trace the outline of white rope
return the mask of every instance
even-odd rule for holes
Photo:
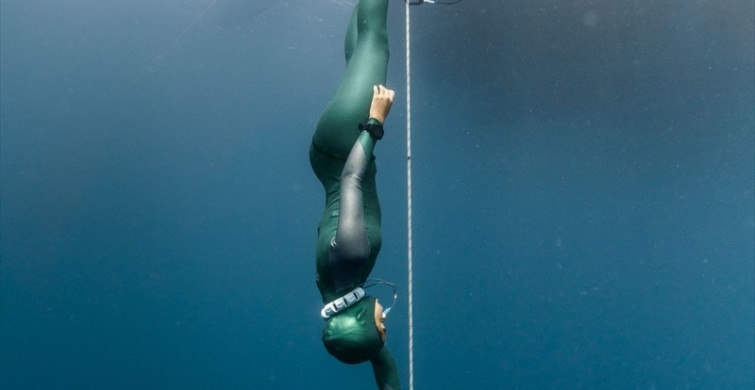
[[[406,32],[405,36],[406,60],[406,117],[407,175],[407,256],[408,278],[408,340],[409,390],[414,390],[414,372],[413,349],[413,272],[412,267],[413,263],[412,254],[412,187],[411,164],[411,97],[410,36],[410,6],[407,0],[405,8]]]

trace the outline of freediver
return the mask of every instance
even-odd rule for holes
[[[319,119],[310,148],[310,160],[313,171],[324,187],[326,198],[326,206],[319,223],[316,247],[316,282],[324,304],[321,315],[326,321],[322,334],[322,340],[327,351],[341,362],[355,364],[370,361],[379,390],[400,390],[400,385],[395,361],[385,345],[386,335],[385,319],[390,308],[384,310],[376,298],[366,294],[364,289],[381,247],[381,213],[375,184],[376,166],[373,151],[377,142],[383,135],[383,125],[392,105],[395,92],[385,87],[389,54],[387,35],[387,18],[388,0],[359,0],[350,19],[345,40],[346,68],[335,95]]]

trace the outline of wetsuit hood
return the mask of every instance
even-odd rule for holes
[[[328,352],[342,362],[349,364],[361,363],[376,358],[383,347],[383,343],[377,329],[374,318],[374,314],[376,299],[368,296],[352,306],[327,320],[322,335],[322,340]]]

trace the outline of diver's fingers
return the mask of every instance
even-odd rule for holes
[[[373,94],[374,98],[382,98],[387,99],[392,101],[395,95],[395,91],[389,89],[383,85],[376,85],[374,86],[373,87]]]
[[[389,100],[393,101],[393,100],[395,96],[395,91],[390,89],[387,89],[386,87],[386,93]]]

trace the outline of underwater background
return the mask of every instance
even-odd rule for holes
[[[454,6],[424,5],[412,8],[412,80],[415,385],[416,389],[755,389],[755,3],[750,0],[544,0],[522,1],[466,0]],[[343,37],[355,0],[68,0],[0,0],[0,387],[5,389],[374,389],[369,365],[345,366],[328,355],[321,343],[320,298],[314,283],[314,234],[325,196],[309,167],[307,152],[315,122],[334,91],[344,66]],[[377,150],[383,218],[383,249],[373,275],[398,283],[400,298],[388,321],[388,343],[408,389],[407,315],[404,6],[393,0],[388,21],[392,54],[388,82],[398,97]],[[374,290],[385,301],[390,291]]]

